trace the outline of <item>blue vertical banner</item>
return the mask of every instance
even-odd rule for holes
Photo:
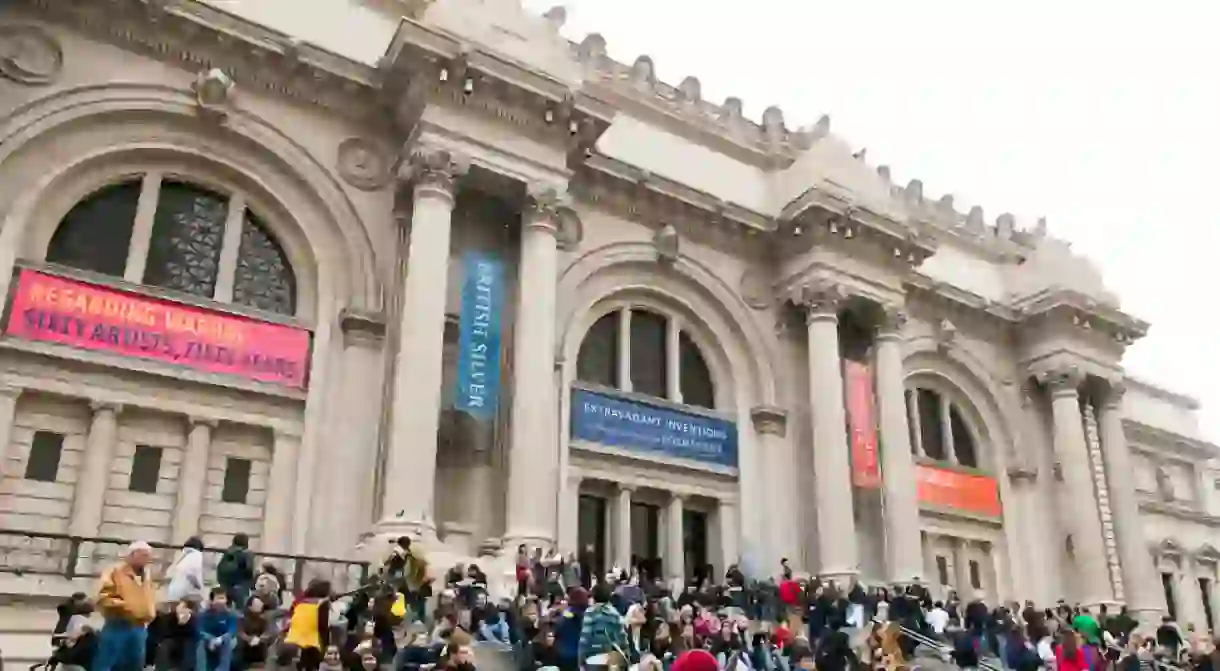
[[[454,409],[466,413],[475,419],[487,421],[494,418],[499,395],[501,351],[501,325],[503,310],[505,269],[503,260],[491,253],[472,250],[464,253],[462,260],[463,265],[459,330],[459,351]]]

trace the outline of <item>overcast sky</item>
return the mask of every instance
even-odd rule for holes
[[[823,113],[831,115],[833,130],[857,147],[867,147],[869,162],[890,164],[899,184],[918,176],[931,199],[952,192],[959,210],[982,204],[989,220],[1008,210],[1027,220],[1047,215],[1051,231],[1100,262],[1109,287],[1121,296],[1123,309],[1153,323],[1149,336],[1131,349],[1124,363],[1134,375],[1201,399],[1203,432],[1212,440],[1220,439],[1220,347],[1214,295],[1220,276],[1220,217],[1212,203],[1220,151],[1220,4],[1171,0],[1159,3],[1031,0],[1014,4],[980,0],[754,0],[747,2],[676,0],[568,0],[567,37],[578,40],[590,31],[603,33],[613,58],[630,63],[643,52],[653,57],[660,79],[675,84],[690,73],[700,78],[705,99],[743,98],[748,116],[757,120],[767,105],[780,104],[790,127],[813,123]],[[542,12],[555,2],[525,0],[530,10]]]

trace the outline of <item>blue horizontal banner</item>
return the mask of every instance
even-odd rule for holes
[[[660,407],[588,390],[575,388],[572,392],[571,409],[571,435],[573,439],[660,456],[685,459],[722,466],[737,467],[737,426],[729,421]]]

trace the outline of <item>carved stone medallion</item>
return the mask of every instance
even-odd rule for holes
[[[341,177],[355,188],[367,191],[374,191],[385,187],[392,180],[392,167],[390,159],[374,142],[358,137],[344,140],[338,147],[337,169]]]
[[[747,268],[742,275],[739,288],[743,301],[750,307],[757,310],[767,309],[773,302],[772,289],[764,271],[757,268]]]
[[[64,63],[63,52],[58,42],[51,34],[39,27],[28,25],[0,25],[0,75],[27,85],[46,85],[52,83],[61,73]]]

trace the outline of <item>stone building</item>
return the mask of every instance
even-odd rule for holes
[[[506,565],[519,543],[577,552],[599,572],[641,560],[667,580],[734,563],[765,576],[786,556],[798,570],[838,578],[930,583],[995,597],[1127,604],[1147,615],[1170,608],[1186,620],[1209,626],[1220,554],[1217,449],[1198,434],[1195,402],[1125,376],[1121,356],[1149,325],[1125,313],[1092,264],[1038,223],[956,210],[951,196],[928,198],[918,180],[901,187],[832,132],[829,119],[793,129],[777,107],[750,121],[739,100],[705,101],[693,75],[674,85],[657,80],[648,56],[627,65],[609,59],[602,37],[562,38],[563,10],[530,16],[513,0],[317,0],[306,13],[284,1],[12,0],[0,8],[0,287],[8,302],[0,345],[0,537],[35,533],[177,542],[199,533],[213,546],[242,531],[264,552],[351,557],[406,533],[438,557]]]

